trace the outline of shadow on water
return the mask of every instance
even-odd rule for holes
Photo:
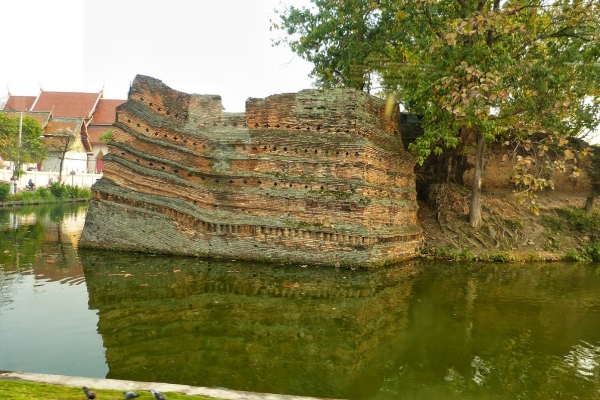
[[[348,397],[360,390],[378,391],[381,372],[380,360],[393,351],[405,328],[413,277],[419,270],[411,267],[373,272],[293,267],[165,257],[102,253],[82,251],[81,256],[88,286],[90,307],[99,311],[99,329],[104,341],[110,378],[159,381],[267,392],[301,394],[317,396]]]

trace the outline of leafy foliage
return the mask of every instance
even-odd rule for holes
[[[535,191],[552,185],[548,171],[568,171],[576,176],[579,172],[578,159],[591,152],[588,148],[577,151],[566,147],[569,137],[595,130],[600,114],[600,4],[594,0],[493,0],[350,0],[342,2],[312,0],[312,9],[288,9],[281,17],[281,27],[289,36],[288,43],[294,52],[315,64],[313,74],[322,86],[339,85],[361,88],[369,88],[354,84],[371,72],[378,76],[385,94],[400,101],[408,111],[420,115],[424,133],[411,146],[420,165],[432,154],[440,154],[447,148],[468,148],[477,141],[475,173],[470,221],[476,226],[482,222],[477,216],[478,196],[485,144],[496,140],[521,149],[513,153],[516,161],[516,172],[511,179],[522,188],[525,195],[532,196]],[[555,158],[545,157],[549,153],[557,154]],[[532,140],[535,135],[541,136],[542,140]]]
[[[579,232],[584,233],[594,238],[600,239],[600,213],[596,212],[589,216],[582,210],[566,208],[559,211],[569,223],[570,227]]]
[[[53,183],[50,189],[43,187],[37,188],[35,192],[24,191],[10,196],[10,189],[9,185],[0,182],[0,201],[21,201],[25,204],[37,203],[40,202],[51,203],[74,199],[87,199],[91,198],[91,190],[74,186],[57,183]]]
[[[91,198],[91,191],[88,189],[79,188],[77,185],[73,186],[62,183],[54,182],[49,189],[52,196],[58,199]]]
[[[0,155],[3,159],[19,163],[18,168],[23,164],[39,162],[46,158],[47,149],[43,141],[40,137],[43,132],[42,128],[38,122],[34,119],[29,117],[23,117],[22,125],[21,146],[19,146],[19,118],[10,118],[5,115],[0,113]]]
[[[10,185],[6,183],[2,182],[0,182],[0,201],[5,201],[8,199],[10,192]]]
[[[378,53],[385,49],[385,27],[381,20],[383,15],[377,2],[362,0],[332,1],[328,0],[312,0],[318,11],[302,8],[291,7],[280,14],[281,19],[280,24],[275,23],[272,28],[284,30],[289,36],[275,40],[274,44],[287,43],[296,54],[315,64],[311,75],[319,86],[327,88],[336,87],[349,87],[361,90],[371,90],[371,73],[374,69],[368,64],[378,58]],[[385,14],[386,18],[390,18],[391,14]]]
[[[100,134],[99,140],[106,143],[110,142],[113,138],[114,131],[113,133],[112,129],[105,132],[101,135]]]

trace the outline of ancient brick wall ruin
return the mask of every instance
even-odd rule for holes
[[[108,248],[162,253],[320,264],[373,266],[413,257],[416,253],[422,232],[416,221],[417,208],[413,158],[405,152],[400,138],[397,115],[386,116],[384,101],[355,90],[311,90],[247,100],[246,113],[224,113],[219,96],[187,94],[172,90],[156,79],[139,75],[134,81],[127,102],[119,107],[108,154],[104,157],[104,176],[93,188],[93,197],[80,243],[84,247]]]

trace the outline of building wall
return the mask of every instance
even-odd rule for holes
[[[374,266],[411,257],[416,254],[422,231],[416,220],[417,209],[413,158],[405,152],[400,138],[397,115],[385,116],[385,103],[381,100],[354,90],[313,90],[248,100],[246,113],[223,113],[220,96],[190,95],[174,91],[153,78],[137,76],[128,101],[118,108],[113,139],[104,160],[104,177],[96,186],[81,241],[82,246],[107,247],[158,252],[308,263]]]
[[[54,182],[58,182],[58,172],[42,171],[31,170],[33,171],[28,171],[18,180],[18,191],[25,190],[30,178],[37,187],[46,186],[50,178]],[[85,188],[89,188],[102,177],[102,174],[81,173],[77,173],[73,176],[68,173],[63,176],[63,183],[70,185],[74,185]],[[0,181],[9,182],[13,175],[13,171],[10,169],[0,169]]]
[[[65,155],[63,165],[63,175],[66,176],[72,171],[80,174],[88,172],[87,164],[88,164],[86,153],[77,151],[68,151]],[[42,163],[42,171],[59,172],[60,166],[60,161],[61,153],[57,151],[49,151],[46,158]]]

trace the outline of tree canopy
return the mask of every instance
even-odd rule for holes
[[[21,144],[19,147],[19,131],[20,117],[12,118],[0,113],[0,155],[3,159],[15,162],[18,171],[23,164],[40,162],[46,157],[47,149],[43,141],[40,137],[43,132],[42,128],[36,120],[30,117],[24,116],[22,122]]]
[[[315,64],[312,74],[327,83],[334,65],[341,75],[359,71],[360,75],[333,82],[342,86],[361,87],[347,84],[369,73],[376,75],[384,94],[394,96],[410,112],[420,115],[424,133],[411,147],[421,165],[428,156],[459,146],[477,144],[471,213],[471,222],[475,227],[481,224],[478,201],[485,144],[491,142],[518,143],[521,152],[514,152],[518,167],[512,179],[532,191],[552,184],[550,180],[528,167],[537,162],[549,169],[568,169],[568,164],[578,161],[578,155],[565,147],[568,138],[597,128],[600,108],[600,4],[595,0],[346,0],[342,1],[312,0],[314,7],[302,10],[291,8],[281,14],[281,26],[293,51]],[[557,154],[555,158],[545,157],[553,152]],[[577,172],[577,165],[572,165],[571,170]],[[543,140],[531,140],[542,135]]]

